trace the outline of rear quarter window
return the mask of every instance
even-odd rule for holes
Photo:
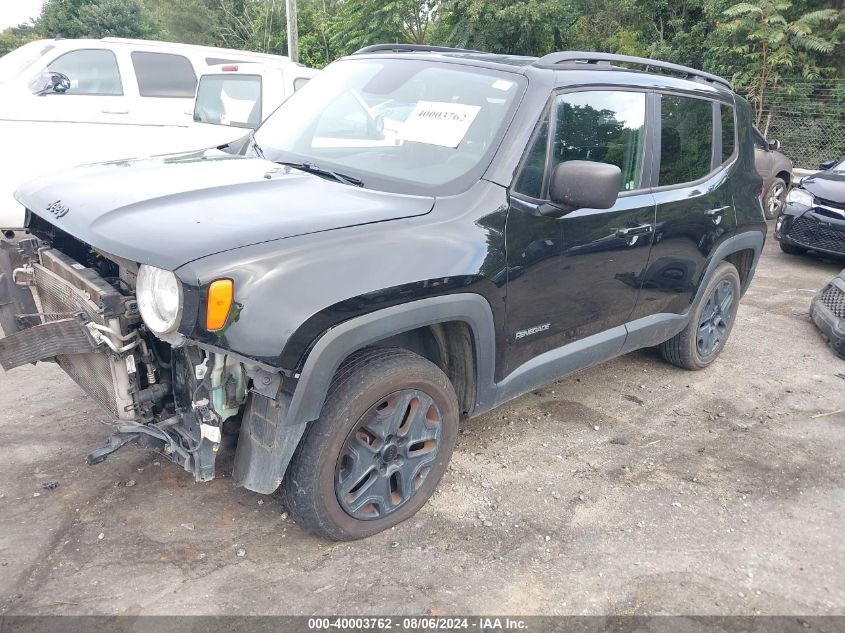
[[[257,128],[262,118],[261,104],[262,80],[260,75],[223,75],[204,75],[200,80],[195,103],[194,120],[200,122],[249,128]]]
[[[720,105],[721,123],[721,135],[722,151],[721,158],[722,162],[727,161],[733,154],[735,150],[735,111],[733,107],[723,104]]]
[[[135,51],[131,55],[132,63],[136,74],[140,96],[144,97],[167,98],[193,98],[196,90],[197,80],[193,66],[187,58],[181,55]]]

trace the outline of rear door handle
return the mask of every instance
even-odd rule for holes
[[[638,241],[640,236],[652,234],[655,228],[650,224],[643,224],[637,226],[620,228],[616,232],[616,237],[624,239],[628,246],[634,246]]]
[[[718,207],[705,211],[705,216],[711,218],[715,224],[719,224],[725,211],[729,210],[731,208],[728,204],[727,206]]]
[[[653,225],[649,224],[637,225],[639,226],[621,228],[616,231],[616,236],[620,238],[627,238],[636,236],[649,234],[653,232]]]
[[[127,114],[129,113],[128,109],[107,108],[103,108],[100,112],[107,114]]]

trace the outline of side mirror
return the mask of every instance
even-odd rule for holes
[[[49,71],[44,73],[36,80],[33,91],[37,96],[53,93],[63,94],[71,88],[71,82],[67,75],[62,73]]]
[[[617,166],[605,163],[578,160],[564,162],[557,165],[551,177],[550,188],[550,198],[553,204],[541,208],[541,214],[554,217],[560,217],[574,210],[581,208],[607,209],[612,207],[617,201],[621,183],[621,170]]]
[[[768,146],[771,151],[779,151],[781,147],[781,144],[779,140],[773,140],[768,142]]]
[[[835,166],[837,161],[833,160],[829,160],[831,161],[826,161],[819,164],[819,169],[822,170],[828,170]]]

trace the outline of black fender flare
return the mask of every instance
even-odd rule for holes
[[[477,293],[457,293],[418,300],[369,313],[339,324],[324,332],[311,348],[291,394],[283,390],[275,400],[259,393],[251,393],[240,434],[235,459],[233,478],[236,483],[256,492],[270,494],[279,486],[295,449],[302,437],[307,423],[319,418],[333,377],[343,361],[353,352],[391,336],[422,327],[452,321],[463,321],[469,326],[473,338],[477,409],[489,409],[494,405],[495,325],[492,310],[487,300]]]
[[[710,257],[697,289],[696,294],[691,304],[691,309],[696,306],[703,298],[703,291],[715,272],[716,267],[729,256],[740,251],[749,249],[753,250],[754,256],[747,277],[743,280],[741,290],[743,294],[750,284],[761,256],[765,240],[765,234],[761,231],[750,231],[738,234],[727,239],[718,246]]]
[[[457,293],[418,300],[369,313],[342,323],[326,331],[314,344],[299,375],[290,403],[288,418],[295,423],[313,421],[319,417],[332,379],[343,360],[357,350],[389,337],[421,327],[452,321],[462,321],[468,325],[473,337],[476,373],[475,380],[479,388],[476,397],[476,407],[487,402],[492,395],[485,385],[492,385],[495,362],[495,325],[491,307],[483,296],[473,293]]]

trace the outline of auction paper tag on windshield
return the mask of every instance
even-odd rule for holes
[[[480,110],[481,106],[442,102],[419,101],[404,123],[400,135],[403,140],[455,148],[460,144]]]

